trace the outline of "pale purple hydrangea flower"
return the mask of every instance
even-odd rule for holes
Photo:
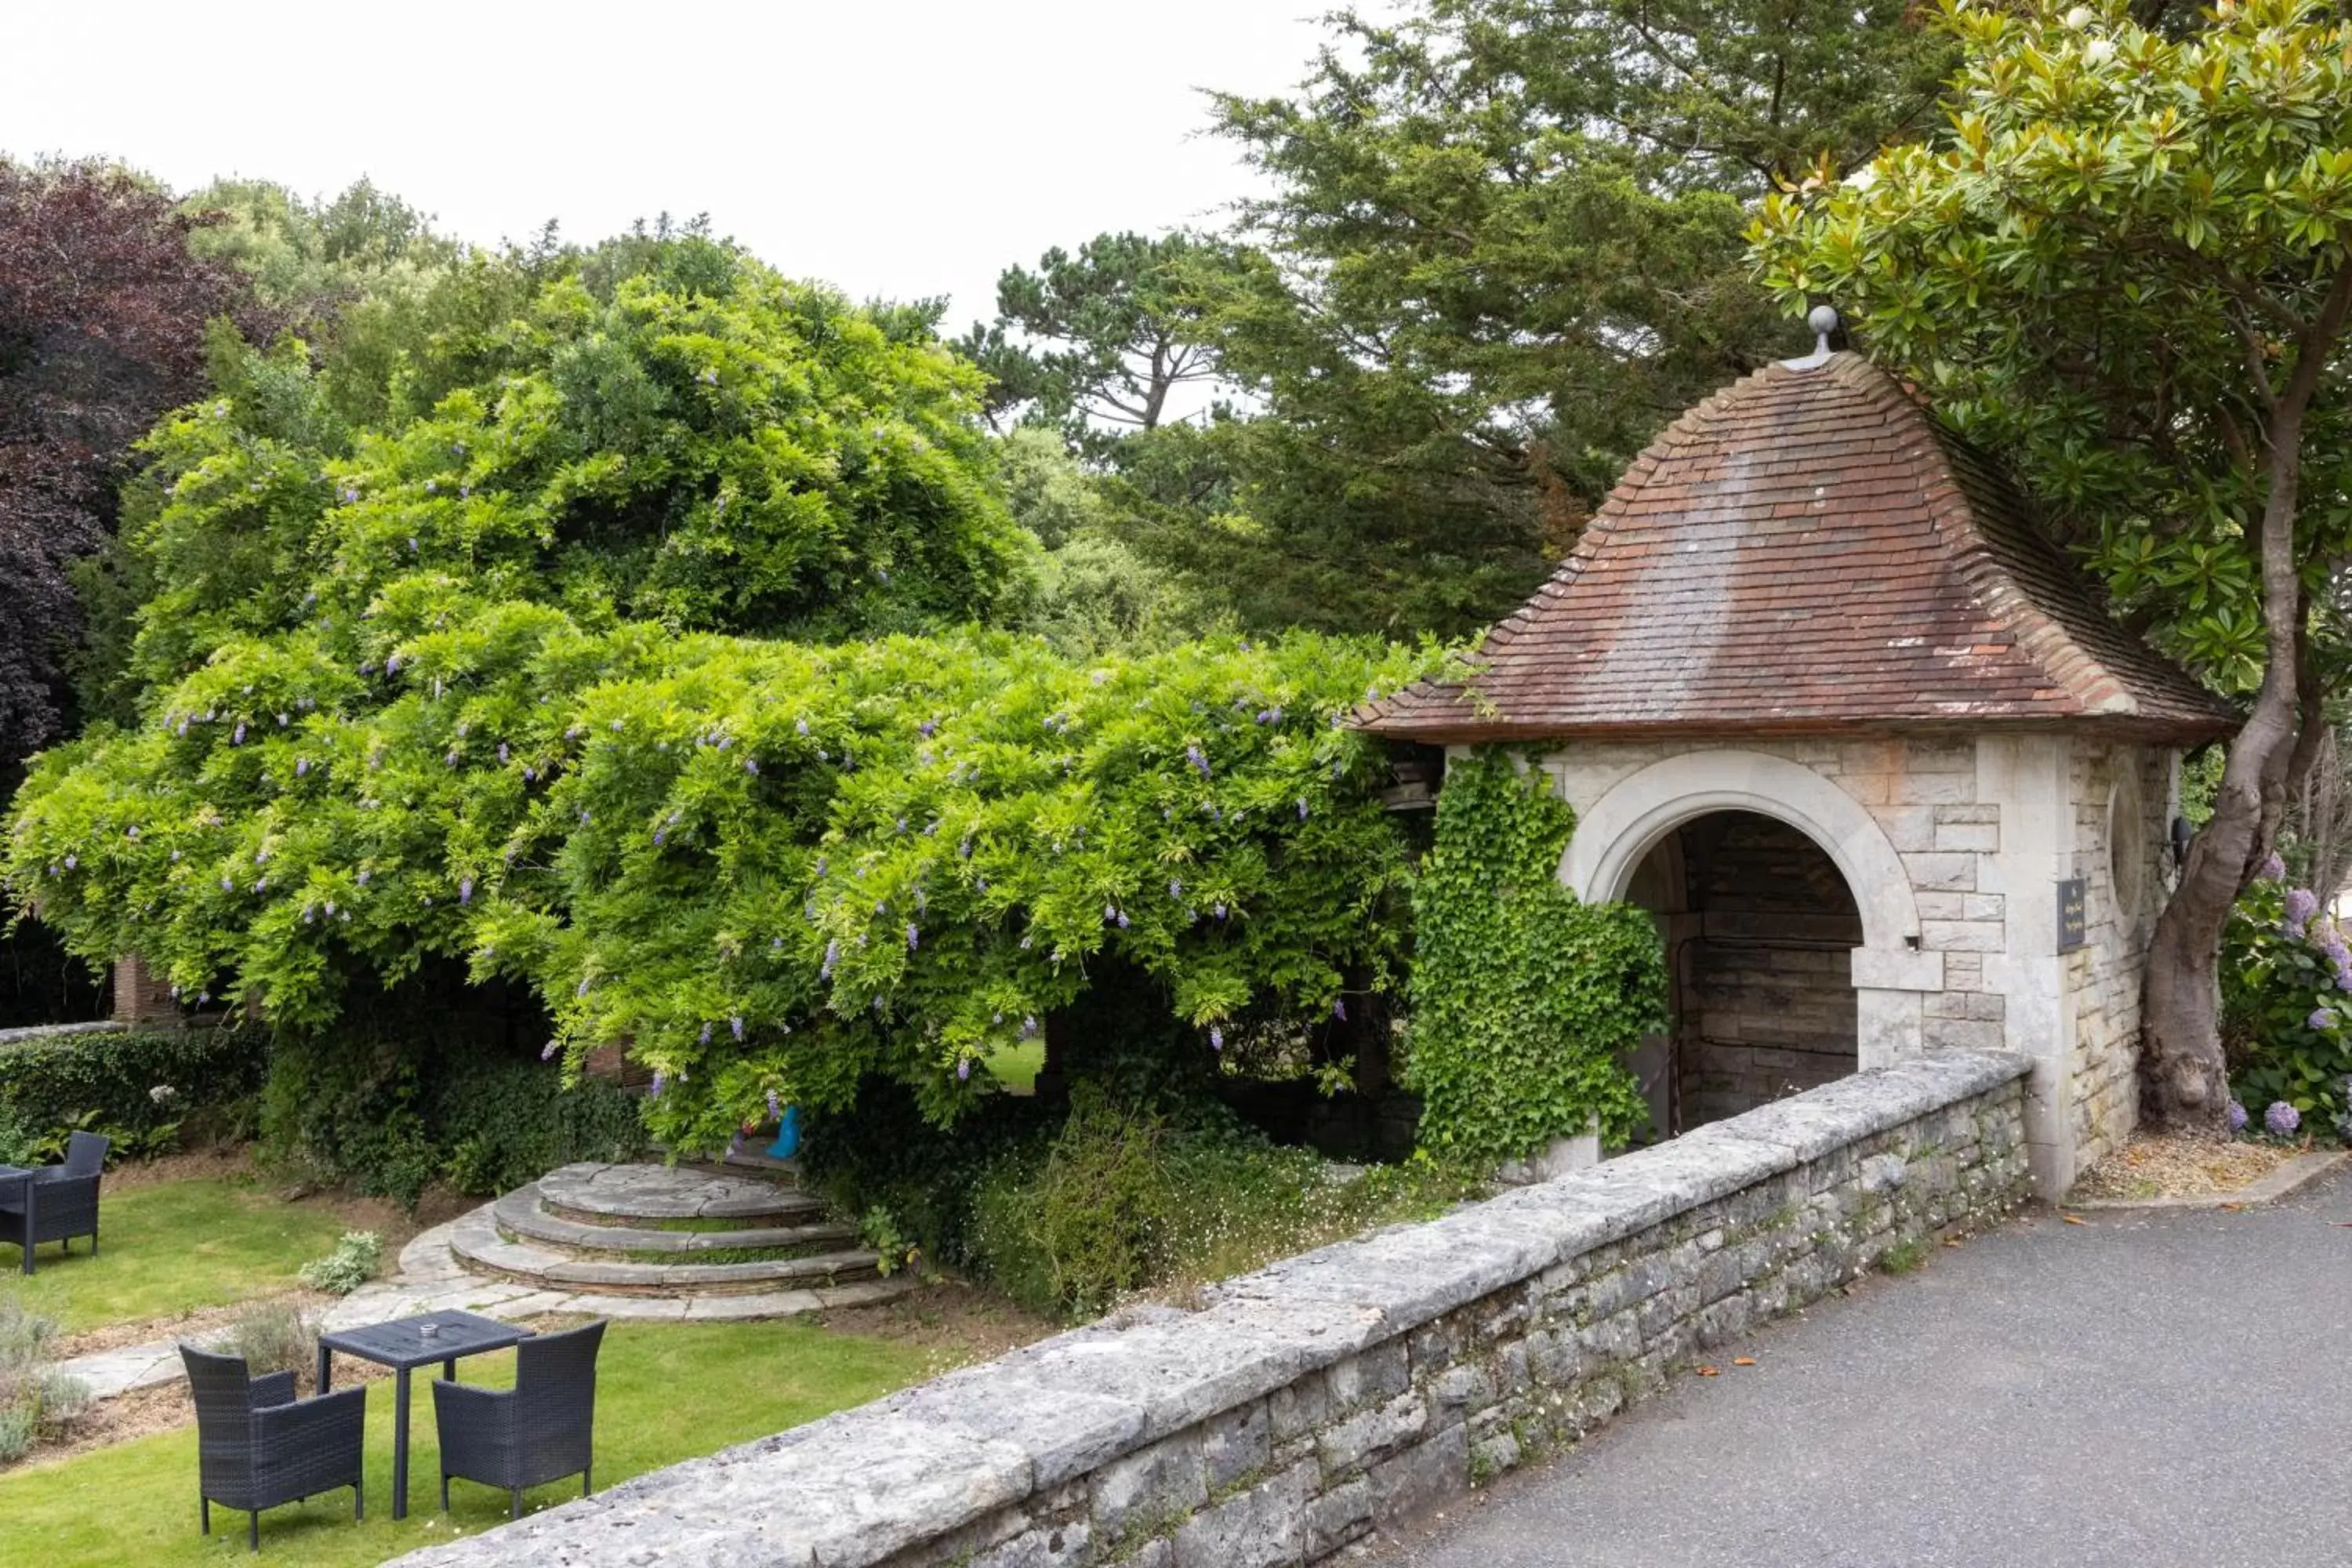
[[[2338,1022],[2336,1014],[2329,1008],[2320,1007],[2312,1012],[2306,1019],[2306,1026],[2314,1030],[2326,1031],[2334,1029]]]
[[[2264,1111],[2264,1123],[2266,1130],[2273,1135],[2282,1137],[2290,1136],[2298,1131],[2301,1120],[2299,1111],[2292,1105],[2284,1101],[2274,1101]]]
[[[2279,880],[2284,879],[2286,873],[2286,868],[2282,857],[2274,851],[2266,857],[2258,869],[2258,878],[2270,880]]]
[[[2284,901],[2284,925],[2288,934],[2299,940],[2305,935],[2305,928],[2318,908],[2317,897],[2310,889],[2298,888],[2288,889]]]

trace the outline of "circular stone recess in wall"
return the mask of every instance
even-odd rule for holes
[[[2111,788],[2106,826],[2109,881],[2119,924],[2127,930],[2137,926],[2144,911],[2149,846],[2146,841],[2148,826],[2137,759],[2125,760]]]

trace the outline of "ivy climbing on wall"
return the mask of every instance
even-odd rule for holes
[[[1576,824],[1574,813],[1538,769],[1520,770],[1505,752],[1491,750],[1450,764],[1437,808],[1434,842],[1414,885],[1416,950],[1407,1083],[1423,1097],[1421,1144],[1432,1153],[1479,1160],[1525,1157],[1551,1139],[1599,1127],[1605,1142],[1623,1142],[1645,1124],[1648,1113],[1623,1060],[1643,1037],[1667,1028],[1667,979],[1663,951],[1651,915],[1631,904],[1586,905],[1557,879],[1558,866]]]

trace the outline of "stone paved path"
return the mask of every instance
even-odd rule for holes
[[[2152,1568],[2352,1563],[2352,1497],[2344,1454],[2352,1411],[2352,1174],[2341,1170],[2273,1208],[2230,1212],[2099,1213],[2074,1226],[2047,1214],[1932,1257],[1922,1271],[1813,1310],[1725,1354],[1717,1378],[1688,1376],[1573,1452],[1507,1479],[1377,1560],[1385,1568]],[[1757,1366],[1733,1367],[1730,1353],[1753,1354]]]

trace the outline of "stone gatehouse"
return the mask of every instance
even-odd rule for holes
[[[1633,465],[1553,578],[1486,641],[1467,683],[1425,682],[1368,708],[1359,722],[1393,740],[1448,749],[1506,742],[1536,758],[1579,815],[1559,876],[1585,900],[1633,900],[1655,912],[1672,966],[1674,1026],[1631,1063],[1667,1137],[1853,1071],[1948,1048],[2008,1048],[2033,1060],[2025,1121],[2036,1188],[2054,1197],[2135,1124],[2140,971],[2163,889],[2181,752],[2231,732],[2231,712],[2105,615],[2095,585],[2045,542],[2022,497],[1994,466],[1937,426],[1902,385],[1856,355],[1823,350],[1748,376],[1690,410]]]

